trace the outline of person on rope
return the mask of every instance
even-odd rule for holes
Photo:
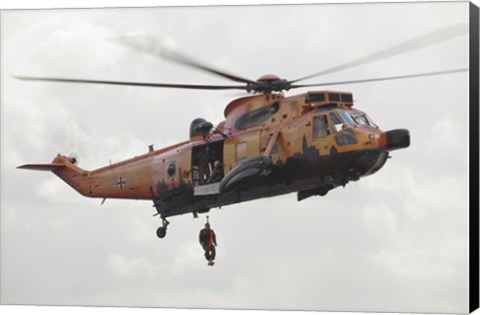
[[[200,232],[199,236],[199,240],[202,247],[205,252],[205,258],[207,259],[208,263],[209,266],[213,266],[216,253],[215,246],[217,246],[216,237],[215,232],[211,229],[207,218],[207,222],[204,227]]]

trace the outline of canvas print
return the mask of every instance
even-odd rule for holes
[[[469,2],[391,3],[30,10],[13,10],[1,12],[1,301],[5,304],[293,310],[389,312],[468,313],[470,304],[469,263]]]

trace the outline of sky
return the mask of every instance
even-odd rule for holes
[[[242,93],[234,91],[195,91],[17,81],[11,75],[33,75],[132,81],[204,84],[230,84],[225,80],[123,47],[111,39],[121,36],[147,36],[216,67],[253,80],[270,73],[292,80],[344,63],[453,24],[468,22],[468,4],[448,3],[291,5],[244,7],[216,7],[3,11],[1,22],[1,303],[14,304],[220,308],[344,311],[465,313],[468,307],[468,72],[435,77],[327,87],[331,89],[353,92],[356,107],[366,111],[383,130],[409,128],[413,144],[407,149],[394,152],[379,173],[330,192],[327,196],[297,202],[294,194],[243,203],[209,211],[209,217],[218,239],[217,262],[214,268],[208,267],[197,239],[206,215],[194,219],[190,214],[171,218],[167,237],[161,241],[154,234],[160,222],[150,201],[101,200],[82,197],[52,174],[14,169],[21,164],[50,162],[57,153],[76,154],[83,169],[93,169],[147,152],[150,143],[158,149],[187,139],[190,122],[199,116],[218,124],[223,118],[223,108]],[[381,77],[468,67],[468,35],[390,58],[312,79],[308,83]],[[291,96],[308,90],[287,91]]]

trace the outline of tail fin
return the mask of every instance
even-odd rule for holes
[[[46,171],[51,171],[59,177],[82,195],[88,195],[89,189],[86,184],[86,180],[88,176],[89,172],[84,170],[80,168],[75,165],[76,159],[58,155],[51,163],[47,164],[27,164],[17,167],[19,169],[35,170]]]

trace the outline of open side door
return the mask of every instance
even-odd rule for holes
[[[219,185],[224,176],[224,140],[223,140],[198,145],[192,148],[191,168],[192,172],[192,181],[194,188],[194,195],[210,195],[219,193]]]

